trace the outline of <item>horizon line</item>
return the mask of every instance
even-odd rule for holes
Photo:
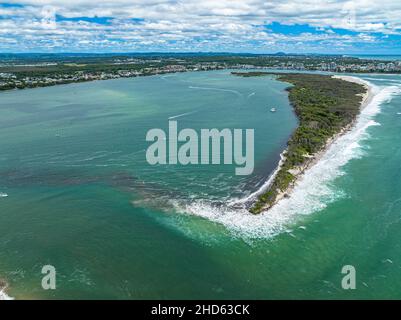
[[[120,51],[112,52],[103,52],[99,51],[87,52],[67,51],[53,52],[38,52],[34,51],[28,52],[23,51],[21,52],[16,51],[12,52],[1,52],[0,50],[0,55],[13,54],[38,54],[42,55],[49,54],[53,55],[62,54],[82,54],[105,55],[115,55],[120,54],[124,55],[131,54],[222,54],[245,55],[256,55],[260,56],[267,55],[290,55],[297,56],[320,55],[345,56],[349,55],[370,56],[400,56],[401,53],[330,53],[316,52],[304,53],[282,52],[280,51],[272,53],[256,53],[248,52],[214,51],[148,51],[136,51],[118,52]]]

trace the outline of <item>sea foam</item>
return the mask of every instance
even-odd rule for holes
[[[13,300],[15,299],[7,295],[4,291],[5,290],[0,290],[0,300]]]
[[[289,226],[294,223],[301,217],[323,209],[330,203],[344,196],[344,192],[333,187],[333,180],[344,174],[342,167],[351,160],[363,156],[363,152],[360,142],[368,138],[367,128],[380,125],[372,119],[380,110],[380,105],[391,100],[394,95],[401,92],[401,86],[377,87],[367,82],[371,86],[374,96],[370,103],[361,111],[353,128],[333,142],[318,162],[306,171],[304,175],[298,180],[289,198],[285,198],[268,211],[257,215],[252,215],[244,208],[235,208],[228,206],[224,207],[207,201],[198,201],[185,206],[184,211],[224,225],[235,234],[241,237],[250,239],[269,238],[288,230]]]

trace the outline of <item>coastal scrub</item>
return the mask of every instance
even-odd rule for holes
[[[288,196],[286,192],[294,183],[298,174],[304,171],[308,164],[313,160],[314,156],[326,146],[328,140],[351,125],[359,113],[363,96],[366,92],[366,88],[362,85],[325,75],[294,73],[287,73],[250,72],[246,73],[232,73],[238,76],[248,77],[252,76],[275,75],[278,80],[289,83],[293,86],[288,88],[290,101],[299,120],[299,125],[288,142],[288,146],[285,153],[285,158],[274,179],[265,192],[260,195],[249,211],[254,214],[258,214],[274,205],[282,197]]]

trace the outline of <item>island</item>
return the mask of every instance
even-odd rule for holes
[[[320,153],[325,150],[333,140],[351,128],[361,108],[361,104],[366,103],[369,91],[366,85],[351,78],[327,75],[302,73],[239,72],[232,72],[233,75],[245,77],[265,76],[269,75],[277,78],[277,80],[289,83],[288,89],[290,102],[299,120],[299,125],[289,140],[287,148],[283,153],[282,159],[271,182],[249,209],[250,213],[257,214],[270,208],[283,198],[288,197],[298,177],[316,161]]]

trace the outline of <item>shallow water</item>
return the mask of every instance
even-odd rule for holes
[[[278,158],[297,121],[288,103],[285,90],[286,85],[270,79],[245,79],[223,72],[191,73],[87,83],[2,93],[0,101],[1,119],[0,192],[10,195],[0,201],[0,273],[10,282],[12,294],[17,297],[100,297],[127,298],[185,296],[189,287],[204,286],[202,277],[192,279],[192,266],[201,264],[205,270],[209,268],[202,249],[205,244],[191,239],[180,223],[195,222],[193,231],[203,233],[203,226],[216,232],[216,238],[227,237],[227,231],[221,227],[195,217],[177,215],[176,211],[190,203],[204,201],[221,204],[230,199],[250,193],[265,180],[277,164]],[[256,168],[253,175],[244,177],[234,175],[235,165],[185,166],[151,166],[146,162],[145,151],[149,143],[145,141],[146,132],[152,128],[167,129],[169,119],[177,121],[180,128],[244,128],[255,128],[256,151]],[[45,293],[40,287],[40,268],[45,264],[54,264],[58,273],[58,291]],[[169,274],[176,275],[174,282],[184,282],[182,291],[170,291]],[[272,104],[280,110],[275,115],[267,111]],[[205,294],[211,289],[206,286],[203,290]],[[151,280],[158,273],[159,280]],[[211,265],[208,272],[215,273]]]
[[[281,152],[297,121],[288,103],[284,84],[268,78],[242,78],[231,76],[227,70],[107,81],[1,93],[0,108],[3,116],[0,120],[0,191],[9,195],[0,199],[0,273],[10,284],[9,294],[17,298],[114,298],[123,299],[158,298],[401,298],[400,224],[401,182],[398,178],[401,159],[398,144],[401,127],[400,77],[395,76],[366,76],[377,88],[377,97],[364,111],[355,129],[332,146],[324,159],[305,176],[292,196],[268,213],[255,217],[228,207],[227,203],[243,198],[259,188],[276,166]],[[167,128],[169,117],[177,120],[180,128],[255,128],[255,173],[247,177],[234,176],[234,166],[149,166],[145,161],[146,133],[150,128]],[[44,292],[41,287],[41,267],[46,264],[55,265],[57,272],[57,290]],[[357,291],[341,290],[341,267],[347,264],[355,266],[357,273]],[[279,110],[273,114],[268,111],[272,105]]]

